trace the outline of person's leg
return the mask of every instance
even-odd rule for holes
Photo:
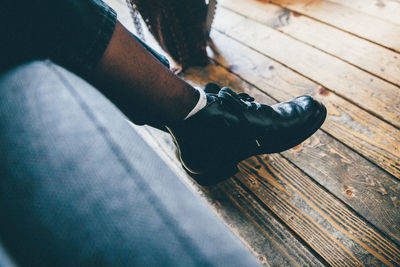
[[[168,122],[182,120],[196,104],[199,98],[198,91],[170,71],[161,63],[129,32],[117,21],[115,12],[100,0],[21,0],[19,1],[6,1],[2,7],[2,15],[0,19],[0,33],[2,37],[0,44],[0,70],[15,64],[34,59],[48,58],[84,78],[93,84],[115,104],[134,122],[142,124],[167,124]]]
[[[183,120],[195,106],[199,98],[199,94],[197,90],[176,75],[168,69],[158,60],[154,57],[119,23],[117,23],[114,33],[106,50],[99,63],[90,76],[89,81],[91,82],[112,101],[129,117],[135,121],[139,118],[145,120],[141,123],[151,124],[153,122],[158,122],[164,125]]]
[[[83,77],[93,84],[107,97],[132,121],[139,124],[148,124],[161,128],[167,127],[173,136],[178,148],[179,158],[186,170],[200,183],[207,184],[216,182],[215,178],[209,179],[210,174],[215,174],[217,169],[225,172],[216,174],[220,178],[228,178],[235,169],[238,162],[252,155],[280,152],[297,145],[313,134],[322,124],[326,116],[326,110],[322,105],[310,97],[302,97],[278,106],[270,106],[254,103],[253,98],[249,96],[244,97],[230,90],[222,90],[217,95],[211,96],[195,89],[170,71],[121,25],[116,20],[114,12],[100,0],[42,0],[22,0],[20,1],[6,1],[4,14],[9,14],[9,10],[19,6],[23,15],[21,20],[1,19],[1,35],[6,41],[0,44],[0,56],[14,55],[18,59],[42,56],[50,58]],[[7,46],[12,48],[13,53],[8,53]]]
[[[130,126],[125,117],[106,99],[93,88],[76,76],[49,62],[34,62],[0,75],[0,215],[0,242],[18,264],[32,266],[255,266],[255,260],[232,233],[216,218],[202,201],[184,186],[167,166]]]

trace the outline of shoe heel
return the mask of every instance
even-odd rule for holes
[[[186,171],[199,185],[206,186],[210,186],[218,183],[231,177],[238,172],[238,169],[236,164],[232,164],[230,165],[226,165],[219,168],[212,169],[200,174],[194,174],[187,170]]]

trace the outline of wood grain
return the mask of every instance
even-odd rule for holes
[[[395,1],[387,0],[330,0],[330,1],[359,11],[386,21],[397,24],[400,24],[400,3]]]
[[[229,179],[213,187],[200,187],[190,181],[192,180],[187,177],[174,155],[174,145],[169,135],[149,127],[141,127],[133,126],[145,139],[164,159],[180,176],[181,179],[205,198],[205,199],[215,211],[225,222],[235,234],[241,238],[244,243],[248,246],[262,264],[269,266],[323,266],[319,260],[303,245],[279,222],[274,217],[270,212],[260,205],[259,201],[254,198],[253,194],[246,191],[238,182],[233,179]]]
[[[224,48],[224,53],[213,58],[231,71],[240,75],[242,79],[228,72],[224,67],[211,65],[206,68],[194,68],[184,73],[185,79],[197,85],[213,81],[236,88],[254,95],[258,101],[265,103],[273,103],[277,100],[286,100],[301,92],[308,92],[327,102],[330,113],[328,121],[324,129],[329,135],[320,131],[300,146],[281,155],[274,155],[250,158],[240,164],[241,173],[236,176],[214,187],[206,189],[199,187],[188,181],[178,163],[173,157],[173,146],[168,136],[156,130],[145,130],[147,139],[165,160],[170,162],[173,169],[181,176],[183,181],[206,197],[218,213],[245,242],[265,265],[314,265],[322,263],[311,254],[319,254],[323,264],[350,266],[359,265],[400,265],[400,247],[395,241],[399,238],[399,216],[397,206],[400,189],[398,181],[332,137],[339,138],[346,131],[344,139],[351,148],[359,151],[382,166],[395,162],[386,158],[379,162],[381,154],[396,152],[396,148],[390,148],[397,141],[394,128],[314,82],[295,73],[287,67],[275,62],[222,34],[217,33],[225,42],[216,41],[216,48]],[[245,29],[252,32],[247,42],[263,33]],[[386,168],[397,174],[395,166]],[[267,90],[259,84],[268,83]],[[253,53],[244,53],[243,47]],[[226,23],[230,24],[229,17],[225,17]],[[367,153],[362,152],[363,148],[368,149]],[[273,98],[268,97],[264,92],[270,94]],[[291,89],[280,88],[284,85]],[[377,151],[369,146],[377,147]],[[241,79],[249,80],[250,84]]]
[[[303,14],[350,33],[399,52],[400,52],[400,25],[388,22],[350,8],[337,3],[325,0],[272,0],[269,2],[272,2],[287,8],[298,13]]]
[[[275,192],[276,198],[274,202],[259,193],[257,195],[264,203],[268,207],[275,210],[275,215],[285,217],[296,221],[295,225],[291,224],[291,229],[301,236],[306,242],[310,242],[310,246],[328,262],[334,265],[350,265],[361,264],[358,259],[361,259],[363,263],[379,264],[380,261],[389,264],[398,260],[396,257],[398,248],[391,240],[382,235],[369,224],[364,228],[366,222],[355,214],[349,211],[353,216],[358,217],[355,228],[359,225],[362,229],[358,229],[358,234],[360,231],[363,239],[348,232],[344,233],[342,228],[338,229],[339,225],[333,225],[324,213],[315,210],[315,208],[307,202],[288,186],[283,186],[281,182],[268,178],[269,184],[268,188],[272,187]],[[199,82],[210,81],[214,81],[217,79],[227,85],[236,85],[248,92],[247,88],[252,86],[241,81],[219,67],[209,67],[205,68],[198,68],[192,69],[187,73],[185,73],[185,78],[199,86]],[[382,240],[385,242],[377,247],[373,247],[375,239]],[[341,204],[331,196],[330,199],[343,208]],[[385,250],[385,256],[380,256],[380,249]],[[239,178],[244,184],[249,177],[244,178]],[[286,204],[279,209],[271,204],[278,205]],[[319,187],[321,195],[327,192]],[[371,231],[374,240],[368,239]],[[264,94],[260,92],[257,94],[252,94],[257,97]],[[334,216],[339,216],[344,211],[340,211]],[[266,174],[262,173],[261,177],[265,178]],[[255,192],[255,188],[251,188],[251,192]],[[303,175],[304,180],[310,179]],[[346,215],[341,220],[347,220]],[[285,160],[285,166],[289,163]],[[389,245],[384,247],[387,241]],[[263,102],[273,102],[271,100]],[[262,193],[264,189],[259,189]],[[324,194],[323,198],[328,198]],[[257,165],[253,168],[258,169]],[[280,159],[284,161],[284,157]],[[351,246],[351,250],[347,249]]]
[[[280,75],[289,75],[296,78],[292,81],[281,76],[287,84],[281,85],[271,75],[274,71],[274,65],[260,64],[266,57],[252,49],[246,49],[247,44],[256,41],[249,41],[243,46],[231,39],[219,43],[220,47],[225,47],[229,43],[229,49],[220,49],[221,58],[215,58],[219,63],[228,67],[234,72],[241,69],[240,75],[246,79],[251,78],[251,83],[258,83],[260,88],[273,85],[269,93],[281,101],[305,93],[314,95],[323,101],[327,106],[332,119],[328,119],[323,129],[328,129],[337,138],[358,151],[395,176],[400,178],[400,147],[396,145],[400,143],[400,134],[398,129],[387,124],[340,97],[330,92],[323,84],[328,82],[322,77],[316,77],[321,81],[322,85],[310,82],[305,79],[285,73]],[[282,43],[272,39],[256,44],[260,48],[270,47],[264,54],[269,56],[273,55],[274,59],[278,56],[287,59],[284,63],[293,63],[296,51],[292,51],[293,55],[288,52],[289,47],[284,47]],[[242,34],[227,30],[228,35],[243,41],[249,38],[257,39],[263,32],[255,36],[250,30]],[[340,82],[353,84],[344,77],[333,78],[332,74],[328,78],[334,87],[340,86]],[[309,63],[304,63],[300,70],[305,72],[318,71],[314,66],[311,71]],[[396,102],[397,97],[392,97],[390,106],[400,106],[400,100]],[[236,18],[239,16],[228,11],[224,11],[224,15],[232,15]],[[400,112],[391,111],[393,117],[400,116]],[[223,57],[229,58],[229,62],[236,62],[229,65]],[[221,35],[212,33],[214,39]],[[345,76],[351,76],[353,73],[346,73]],[[379,103],[378,96],[375,100]],[[251,28],[255,28],[253,24]]]
[[[280,156],[269,156],[267,160],[256,157],[251,158],[241,164],[241,173],[237,175],[238,179],[257,195],[264,204],[269,208],[293,230],[298,234],[331,265],[352,266],[366,264],[377,264],[384,263],[388,265],[397,264],[399,248],[394,243],[378,233],[367,223],[349,210],[343,205],[300,173],[296,172],[292,165]],[[282,241],[267,233],[274,233],[276,229],[268,227],[264,220],[270,218],[250,193],[246,192],[240,184],[231,179],[216,186],[207,189],[199,187],[202,192],[213,204],[220,214],[230,210],[226,204],[227,199],[236,204],[236,208],[239,208],[239,213],[234,215],[233,220],[238,223],[240,217],[244,215],[248,216],[240,226],[255,224],[263,229],[263,236],[279,242],[275,245],[281,244]],[[173,156],[173,146],[166,136],[156,139],[169,143],[155,147],[159,153],[162,148],[168,155]],[[290,246],[289,255],[284,255],[287,260],[296,260],[297,255],[292,259],[290,254],[299,250]],[[267,260],[268,255],[258,254],[261,260]],[[255,237],[251,235],[243,237],[254,241]],[[158,134],[165,135],[156,130],[149,130]],[[175,159],[171,158],[175,165],[179,164]],[[303,261],[303,256],[296,261]],[[315,209],[322,205],[323,209]],[[242,228],[239,233],[245,233]],[[154,135],[150,140],[154,142]],[[221,198],[222,191],[225,196]],[[288,249],[282,246],[282,250]],[[301,184],[295,185],[298,181]],[[294,174],[289,173],[294,170]],[[336,228],[341,228],[339,232]],[[280,179],[288,179],[284,181]]]
[[[345,225],[351,229],[347,234],[354,239],[358,241],[361,245],[356,249],[357,244],[353,243],[352,239],[348,239],[337,232],[331,229],[332,225],[330,221],[316,215],[314,215],[313,207],[304,203],[303,198],[298,196],[297,193],[290,188],[282,185],[281,181],[277,181],[270,177],[265,172],[259,162],[266,162],[262,159],[257,162],[252,162],[253,158],[244,163],[244,169],[249,168],[256,170],[260,177],[268,181],[268,190],[275,190],[266,196],[263,188],[260,192],[264,192],[263,195],[258,194],[269,208],[276,210],[276,214],[286,221],[299,234],[307,241],[312,241],[310,245],[328,261],[331,265],[362,265],[359,261],[355,259],[352,253],[357,253],[357,257],[364,263],[376,264],[380,263],[372,255],[379,257],[382,262],[390,265],[392,260],[396,263],[397,258],[392,258],[388,262],[387,256],[391,257],[390,253],[396,255],[398,248],[391,247],[392,243],[386,244],[388,240],[381,236],[376,237],[376,232],[367,225],[368,232],[367,241],[369,236],[383,242],[378,244],[378,249],[383,249],[387,255],[381,257],[380,254],[375,251],[376,247],[371,247],[371,244],[359,239],[358,235],[364,237],[364,230],[357,227],[365,228],[365,223],[353,214],[348,214],[346,210],[340,210],[344,207],[338,201],[339,207],[330,203],[326,204],[332,208],[328,213],[332,212],[340,217],[338,214],[344,214],[342,221],[351,218],[355,220],[354,225]],[[239,179],[245,184],[249,183],[253,187],[258,187],[258,181],[250,180],[244,170]],[[232,187],[226,191],[234,199],[240,199],[243,195],[242,193],[238,194]],[[323,192],[321,197],[325,202],[331,199],[325,191],[321,190],[317,190],[317,192]],[[299,186],[312,190],[316,188],[310,184]],[[353,227],[357,228],[357,236],[352,236]],[[251,211],[251,207],[247,206],[241,212]],[[335,233],[335,237],[331,236],[324,228]],[[315,197],[316,192],[311,192],[309,197]],[[289,167],[285,165],[289,162],[284,162],[284,170]],[[344,246],[349,246],[352,248],[351,252]],[[338,211],[334,211],[333,208],[338,208]],[[271,165],[276,165],[275,160]],[[340,243],[336,238],[340,237]],[[278,172],[274,175],[281,175]],[[210,197],[215,200],[215,196]],[[309,218],[311,213],[313,218]],[[316,216],[318,221],[314,221]],[[237,188],[237,184],[233,187]],[[294,206],[294,202],[298,207]],[[282,160],[279,157],[278,161]],[[271,195],[274,191],[276,193]]]
[[[312,80],[333,91],[358,105],[384,120],[389,122],[397,127],[400,127],[400,97],[399,88],[338,59],[323,52],[307,45],[264,25],[251,20],[223,8],[220,8],[214,24],[215,28],[220,31],[256,50],[263,54],[268,56],[298,72]]]
[[[300,235],[332,265],[338,265],[347,264],[351,265],[358,264],[360,260],[365,264],[376,264],[380,262],[389,265],[400,264],[400,249],[397,244],[383,236],[367,222],[350,211],[345,205],[338,201],[330,194],[323,190],[309,179],[298,169],[278,155],[271,155],[263,157],[254,157],[240,164],[242,172],[237,177],[284,221]],[[355,260],[351,257],[350,250],[353,255],[357,255]],[[346,251],[345,247],[352,248]],[[340,234],[345,234],[349,241],[344,236]],[[342,242],[335,244],[331,242],[338,242]],[[282,194],[286,197],[281,198]]]
[[[400,182],[375,166],[353,151],[323,132],[319,130],[313,137],[305,141],[302,145],[283,153],[285,157],[298,166],[331,192],[337,197],[346,203],[381,230],[400,243]],[[249,94],[255,97],[256,101],[272,105],[276,101],[267,96],[263,91],[271,92],[275,96],[286,98],[291,98],[290,92],[285,89],[293,87],[300,89],[304,88],[312,88],[307,80],[284,67],[258,55],[257,66],[274,66],[273,71],[270,72],[268,81],[278,87],[264,86],[262,91],[252,85],[260,84],[255,78],[260,79],[261,75],[253,65],[248,63],[253,61],[252,55],[236,49],[234,43],[230,40],[224,39],[230,43],[230,52],[240,58],[244,58],[240,55],[247,55],[246,60],[242,61],[238,60],[234,68],[237,73],[243,74],[244,70],[251,74],[250,79],[251,84],[247,83],[231,74],[225,69],[211,64],[206,68],[193,68],[185,72],[184,78],[199,86],[207,82],[215,82]],[[214,38],[217,46],[226,47],[226,43],[220,42],[220,38]],[[267,65],[263,65],[264,60]]]
[[[277,5],[256,0],[223,0],[220,5],[233,11],[277,30],[305,43],[321,50],[388,81],[400,86],[400,54],[387,49],[338,29],[312,19],[290,11]]]

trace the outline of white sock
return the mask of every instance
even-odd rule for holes
[[[207,103],[207,97],[205,92],[200,88],[194,88],[197,89],[199,92],[200,96],[198,101],[196,105],[195,106],[185,118],[184,120],[188,119],[189,118],[205,107]]]

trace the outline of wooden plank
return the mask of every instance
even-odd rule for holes
[[[215,23],[217,28],[232,37],[258,50],[262,50],[264,54],[279,60],[300,72],[307,72],[315,80],[319,80],[323,87],[319,86],[320,93],[308,87],[294,86],[290,88],[280,88],[272,93],[282,92],[286,89],[297,90],[285,95],[294,97],[297,93],[313,93],[327,104],[328,111],[332,117],[324,124],[324,129],[328,128],[333,135],[371,160],[398,178],[400,178],[400,148],[396,144],[400,143],[400,137],[399,130],[387,124],[325,89],[327,84],[335,91],[353,90],[357,88],[358,92],[345,92],[351,101],[359,103],[359,96],[364,102],[373,99],[375,109],[379,109],[378,104],[383,97],[372,92],[367,92],[361,89],[363,83],[369,83],[359,78],[351,79],[356,76],[351,71],[355,69],[347,69],[347,71],[332,69],[332,65],[324,61],[326,57],[317,57],[317,54],[305,56],[307,51],[300,49],[295,49],[293,42],[284,43],[288,37],[276,32],[264,34],[270,29],[265,26],[255,23],[227,10],[220,9],[218,14],[223,13]],[[243,67],[243,64],[252,64],[252,67],[259,70],[255,78],[260,82],[268,82],[269,66],[258,66],[260,61],[265,56],[248,49],[237,55],[236,60],[231,62],[243,62],[231,67],[234,72],[236,68]],[[393,118],[400,116],[400,94],[393,92],[391,98],[385,99],[387,106],[394,107],[390,112]],[[235,40],[229,40],[225,45],[221,53],[229,53]],[[235,26],[220,26],[226,21]],[[346,84],[349,86],[338,90],[334,89]],[[253,71],[245,75],[254,75]],[[255,56],[248,60],[250,54]],[[335,99],[328,102],[330,97]],[[355,83],[359,83],[359,86],[355,87]],[[276,34],[282,35],[274,38]],[[245,54],[247,59],[242,59]],[[383,91],[377,87],[377,91]],[[279,97],[279,101],[285,100]],[[316,84],[312,83],[314,89]],[[339,71],[341,75],[336,75]]]
[[[231,37],[244,43],[248,46],[270,57],[313,80],[332,91],[356,103],[361,107],[384,120],[389,122],[397,127],[400,127],[400,99],[399,88],[321,51],[309,46],[290,37],[255,21],[246,18],[224,8],[220,8],[216,17],[214,24],[215,28]]]
[[[350,224],[342,227],[350,227],[350,229],[342,235],[344,228],[339,230],[332,227],[333,223],[321,215],[320,211],[317,213],[312,206],[307,204],[301,196],[290,188],[283,187],[280,182],[274,182],[271,177],[268,177],[264,169],[258,167],[259,163],[253,164],[250,158],[249,163],[243,163],[245,171],[241,174],[239,179],[244,183],[250,183],[253,187],[257,187],[258,182],[247,176],[246,172],[246,168],[254,165],[254,169],[260,170],[259,177],[269,182],[268,186],[261,188],[259,193],[266,205],[270,208],[294,230],[332,265],[361,265],[361,262],[371,264],[377,264],[381,261],[388,264],[397,262],[396,255],[398,248],[392,246],[392,242],[383,236],[376,236],[374,229],[367,225],[354,214],[348,214],[346,210],[343,210],[330,203],[326,205],[333,205],[331,210],[338,208],[338,211],[324,211],[328,213],[333,212],[337,217],[344,213],[343,220],[350,218],[355,221],[353,227],[350,221]],[[326,201],[331,199],[324,190],[318,189],[317,193],[324,193],[321,197]],[[261,194],[265,188],[274,191],[269,191],[270,195],[266,196]],[[378,242],[383,242],[374,247],[369,237]],[[355,227],[357,229],[356,236],[352,235]],[[307,188],[315,189],[307,183]],[[310,196],[315,196],[316,192],[312,192]],[[234,192],[231,187],[227,192]],[[243,211],[248,209],[250,207],[246,207]],[[294,179],[291,176],[288,180]],[[379,255],[384,252],[384,256]]]
[[[367,223],[358,217],[330,195],[309,180],[306,176],[299,177],[300,173],[289,174],[292,170],[291,165],[280,156],[269,156],[268,162],[258,157],[254,157],[241,164],[241,173],[237,175],[238,179],[256,193],[264,203],[270,209],[302,238],[331,265],[337,265],[350,266],[366,264],[376,264],[384,263],[388,265],[400,263],[398,246],[377,232]],[[222,208],[219,212],[226,212],[229,208],[222,204],[226,201],[219,198],[222,190],[232,202],[245,201],[245,204],[241,203],[239,213],[233,216],[235,223],[244,214],[250,216],[241,225],[247,226],[260,219],[264,221],[266,215],[263,211],[260,217],[253,213],[254,207],[261,208],[257,202],[248,202],[248,197],[254,198],[243,189],[240,184],[231,179],[209,189],[200,187],[201,191],[214,202],[214,207]],[[301,189],[305,186],[307,192],[298,193],[282,181],[274,179],[286,179],[290,183],[304,182],[307,184],[293,185]],[[167,146],[168,154],[172,155],[172,142],[155,148],[159,152]],[[262,235],[268,239],[272,237],[266,233],[273,233],[276,229],[268,229]],[[258,258],[264,261],[271,256],[263,254]],[[287,246],[287,242],[282,243],[283,239],[278,239],[277,245],[283,245]],[[291,259],[300,263],[303,259],[296,256]],[[325,209],[317,210],[319,205],[323,205]],[[274,167],[273,177],[268,174]],[[288,253],[297,251],[297,247]],[[283,169],[277,170],[273,165]],[[173,164],[178,164],[175,159]],[[238,233],[243,233],[243,228]],[[285,251],[283,246],[280,250]],[[311,202],[315,204],[309,206]],[[268,226],[263,223],[263,227]]]
[[[247,192],[240,186],[236,180],[231,179],[212,188],[207,195],[213,200],[220,210],[220,214],[225,221],[230,221],[226,215],[228,211],[235,209],[235,214],[231,218],[237,225],[240,221],[241,228],[238,232],[239,236],[245,237],[253,243],[257,243],[257,247],[252,246],[256,252],[259,260],[263,263],[267,262],[271,266],[323,266],[300,242],[290,234],[286,228],[282,225],[254,199],[253,194]],[[266,246],[273,247],[266,250]],[[248,226],[251,221],[251,227]],[[256,231],[250,228],[256,228]]]
[[[239,236],[255,255],[260,262],[268,266],[323,266],[319,260],[314,256],[283,226],[274,217],[270,212],[260,205],[253,195],[245,190],[235,179],[231,179],[212,187],[207,188],[197,186],[190,182],[190,186],[204,197],[209,204],[237,236]],[[164,159],[186,183],[192,180],[187,178],[179,163],[174,156],[174,146],[169,135],[161,132],[150,127],[142,127],[134,126],[146,140]]]
[[[270,212],[261,207],[256,200],[239,185],[235,181],[231,179],[210,189],[199,187],[193,183],[190,183],[191,179],[188,179],[174,156],[174,146],[169,135],[148,127],[148,128],[134,126],[158,154],[162,156],[166,162],[170,165],[186,184],[202,195],[215,211],[238,237],[248,246],[261,263],[268,266],[322,266],[319,260],[314,256],[283,226],[272,216]],[[130,30],[134,32],[134,30],[130,15],[123,0],[107,0],[112,7],[118,12],[118,16],[122,23]],[[152,46],[160,49],[153,39]],[[152,40],[151,36],[147,33],[146,38]],[[236,197],[240,194],[240,198]]]
[[[300,1],[296,0],[271,0],[269,1],[287,8],[298,13],[303,14],[358,36],[396,51],[400,53],[400,26],[360,12],[358,11],[327,0],[304,0]],[[267,0],[259,0],[263,2]]]
[[[291,12],[287,9],[270,3],[261,2],[257,0],[224,0],[220,4],[229,9],[277,30],[305,43],[317,48],[384,79],[397,85],[400,85],[400,54],[397,53],[345,32],[314,20],[308,17]],[[398,17],[400,19],[400,10]]]
[[[382,231],[400,243],[400,182],[375,166],[368,161],[323,132],[319,130],[313,137],[309,139],[300,146],[283,153],[285,157],[298,166],[337,197],[347,204]],[[215,42],[218,47],[228,47],[221,56],[227,60],[237,62],[232,68],[238,73],[249,79],[250,83],[246,83],[231,75],[225,69],[210,64],[207,68],[198,68],[186,70],[184,78],[192,82],[196,85],[211,81],[245,92],[255,97],[258,102],[269,104],[276,102],[252,85],[260,85],[260,81],[264,82],[261,87],[263,91],[274,92],[273,96],[287,99],[292,97],[291,93],[299,95],[302,90],[317,89],[311,82],[292,72],[286,68],[259,55],[255,57],[252,53],[237,48],[238,44],[220,34],[220,39],[214,31],[213,36]],[[258,68],[266,70],[269,65],[274,67],[270,73],[262,75]],[[292,92],[285,90],[292,87]]]
[[[385,0],[329,0],[331,1],[353,9],[358,10],[369,15],[377,17],[382,20],[385,20],[396,24],[400,24],[400,3],[395,1]]]
[[[301,237],[307,242],[331,264],[353,265],[362,262],[373,264],[385,263],[388,264],[397,264],[398,247],[393,246],[393,242],[376,232],[374,228],[366,223],[360,218],[349,210],[343,205],[320,187],[316,187],[318,192],[322,192],[328,194],[328,206],[333,205],[329,201],[333,200],[335,204],[339,203],[339,207],[344,207],[345,211],[340,209],[327,212],[313,205],[320,200],[312,200],[308,192],[296,191],[295,186],[288,184],[281,186],[279,181],[272,186],[272,195],[276,194],[279,197],[270,199],[277,200],[268,206],[272,210],[276,216],[280,217],[293,231],[299,231]],[[343,218],[339,223],[334,221],[333,216],[346,211],[350,212],[350,218],[357,217],[355,224],[346,224],[347,217]],[[288,200],[277,194],[282,188],[294,198]],[[286,168],[289,163],[284,158],[279,156],[278,161],[283,160],[283,164]],[[258,196],[265,197],[265,188],[257,192]],[[263,174],[262,178],[269,182],[274,180]],[[310,181],[308,176],[303,175],[301,181]],[[265,204],[269,203],[268,198],[263,198]],[[353,234],[352,229],[357,227],[357,233]],[[375,241],[377,238],[379,242],[374,245],[371,241]],[[209,77],[216,74],[213,72],[209,72]],[[248,180],[241,177],[241,181],[245,182]],[[292,181],[288,177],[286,181]],[[322,195],[324,200],[326,195]],[[307,216],[312,216],[312,220]],[[295,223],[290,221],[295,219]],[[366,230],[369,236],[366,236]],[[334,204],[332,207],[337,208]],[[253,166],[251,162],[249,166]],[[228,191],[232,191],[232,187]]]
[[[368,223],[349,210],[345,205],[338,201],[331,195],[308,179],[302,172],[277,155],[263,157],[254,157],[240,164],[242,172],[237,175],[238,179],[262,200],[279,217],[311,246],[331,265],[347,265],[351,266],[363,264],[368,265],[384,264],[389,265],[400,265],[400,248],[397,244],[383,236]]]

